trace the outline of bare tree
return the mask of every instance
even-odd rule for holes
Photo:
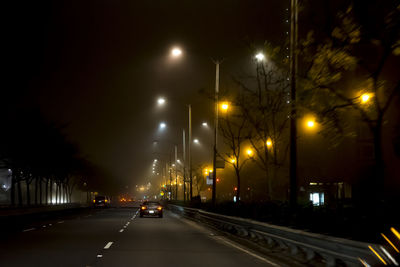
[[[340,123],[345,121],[349,110],[357,112],[360,120],[369,128],[373,140],[375,167],[375,179],[373,186],[381,195],[383,191],[384,164],[382,149],[382,131],[389,107],[400,92],[400,80],[398,75],[389,74],[391,70],[400,67],[398,59],[400,52],[400,6],[393,1],[370,1],[367,9],[364,5],[362,9],[355,6],[350,6],[344,12],[339,12],[336,18],[338,23],[325,37],[315,36],[311,31],[303,42],[302,54],[305,61],[310,63],[302,80],[304,90],[302,98],[306,106],[317,114],[321,123],[325,124],[324,130],[333,132],[335,136],[343,133]],[[374,23],[362,23],[365,17],[373,19]],[[365,14],[369,10],[373,10],[375,14]]]
[[[251,134],[248,135],[248,139],[252,146],[255,152],[255,163],[264,171],[267,182],[267,199],[273,199],[273,182],[278,180],[279,172],[286,163],[288,148],[288,135],[287,131],[288,127],[289,103],[289,85],[284,68],[280,68],[272,62],[277,58],[279,53],[279,48],[273,48],[267,44],[265,46],[265,52],[268,56],[268,60],[258,61],[256,67],[256,74],[245,79],[235,79],[235,82],[245,91],[245,96],[240,106],[242,110],[242,114],[246,117],[249,123]]]

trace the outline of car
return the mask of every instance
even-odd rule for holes
[[[161,218],[163,217],[163,207],[159,202],[153,201],[144,201],[140,206],[140,217],[149,216],[157,216]]]
[[[94,207],[108,207],[110,204],[110,198],[105,196],[96,196],[94,200],[93,201]]]

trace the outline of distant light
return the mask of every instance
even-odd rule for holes
[[[249,157],[252,157],[253,155],[253,151],[251,149],[247,149],[246,152]]]
[[[171,55],[174,57],[178,57],[182,54],[182,50],[178,48],[173,48],[171,51]]]
[[[197,144],[199,144],[199,140],[198,139],[194,139],[193,142]]]
[[[236,162],[236,159],[235,158],[231,158],[230,162],[232,163],[232,164]]]
[[[177,159],[177,162],[180,163],[181,163],[180,159]]]
[[[163,129],[166,127],[166,123],[162,122],[160,124],[160,128]]]
[[[271,147],[272,145],[272,141],[269,137],[266,142],[267,147]]]
[[[257,53],[255,57],[259,63],[260,62],[263,61],[265,58],[264,54],[260,52],[258,53]]]
[[[225,111],[227,111],[229,107],[229,104],[226,102],[225,102],[221,104],[221,109]]]
[[[159,160],[155,159],[154,158],[154,162],[157,162]]]
[[[366,103],[370,100],[371,96],[371,94],[366,93],[361,95],[361,99],[362,103]]]
[[[158,105],[160,105],[160,106],[164,104],[165,104],[166,100],[165,99],[161,97],[161,99],[160,97],[157,101]]]
[[[307,125],[309,128],[313,128],[315,126],[315,122],[313,120],[309,120],[308,122],[307,120]]]
[[[203,122],[202,125],[204,127],[208,127],[208,126],[207,122]]]

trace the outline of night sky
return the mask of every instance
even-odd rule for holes
[[[228,84],[232,75],[239,75],[252,71],[252,55],[266,40],[276,45],[283,45],[286,37],[289,1],[267,1],[263,0],[223,1],[116,1],[13,1],[3,6],[3,43],[7,44],[4,50],[7,88],[3,102],[16,107],[38,107],[49,120],[68,125],[64,130],[70,140],[78,144],[84,156],[112,173],[118,183],[129,186],[143,181],[147,177],[154,154],[153,141],[161,139],[180,142],[181,130],[187,121],[186,104],[193,104],[193,136],[204,140],[204,144],[211,144],[211,135],[200,131],[198,125],[204,120],[212,123],[212,101],[198,91],[213,92],[215,69],[212,59],[224,59],[221,69],[221,89]],[[185,51],[183,57],[178,61],[172,62],[168,57],[170,49],[177,44]],[[161,136],[156,132],[159,121],[166,121],[170,126],[165,135]],[[164,95],[168,100],[168,105],[162,110],[156,110],[156,98]],[[208,152],[211,160],[211,145]]]

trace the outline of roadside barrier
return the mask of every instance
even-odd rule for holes
[[[289,228],[237,217],[223,215],[204,211],[199,209],[190,208],[174,205],[168,205],[171,211],[185,217],[208,225],[228,233],[244,238],[248,239],[272,251],[278,251],[285,252],[290,256],[301,262],[310,266],[379,266],[381,263],[372,253],[368,246],[379,249],[379,245],[338,238]]]

